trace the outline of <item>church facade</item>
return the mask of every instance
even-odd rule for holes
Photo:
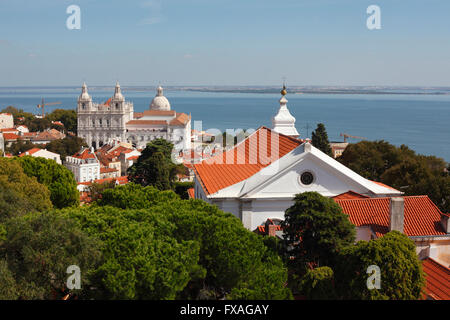
[[[161,138],[165,139],[173,143],[176,150],[185,150],[191,148],[191,116],[183,113],[178,113],[171,109],[170,103],[163,93],[163,88],[158,87],[156,95],[150,104],[149,109],[141,113],[135,113],[133,103],[126,101],[121,91],[119,83],[116,83],[114,95],[103,104],[93,103],[92,98],[89,94],[85,82],[82,87],[82,92],[78,99],[77,110],[78,127],[77,135],[85,140],[90,147],[98,148],[107,143],[122,142],[126,142],[130,143],[137,148],[145,148],[146,144],[154,139]]]

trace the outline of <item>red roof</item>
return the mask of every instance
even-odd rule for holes
[[[120,176],[122,177],[111,178],[99,179],[94,181],[94,183],[100,184],[109,182],[113,181],[117,181],[119,185],[127,184],[128,182],[128,176]],[[92,183],[92,181],[89,181],[85,182],[79,182],[78,185],[91,185]]]
[[[427,295],[431,298],[435,300],[450,300],[450,269],[442,265],[431,258],[427,258],[422,261],[423,270],[425,274],[426,283],[425,287],[425,291]]]
[[[369,180],[381,186],[392,190],[398,191],[400,191],[392,187],[377,181]]]
[[[336,200],[349,199],[354,199],[369,198],[369,197],[355,192],[350,190],[344,193],[338,195],[332,198]]]
[[[204,189],[207,194],[212,194],[222,189],[249,178],[271,163],[282,157],[303,143],[303,141],[281,134],[279,134],[266,127],[260,127],[259,129],[233,148],[194,165],[197,176],[202,184]],[[278,143],[278,152],[272,152],[271,147],[272,136]]]
[[[132,156],[128,158],[126,159],[128,160],[136,160],[140,157],[138,156]]]
[[[409,236],[421,236],[444,235],[448,234],[444,230],[440,222],[443,214],[433,202],[426,196],[404,196],[404,233]],[[334,199],[340,205],[345,213],[349,215],[349,219],[355,226],[370,226],[375,233],[379,237],[389,232],[390,208],[390,198],[365,198],[361,199]]]
[[[33,148],[29,150],[24,152],[18,156],[21,157],[28,155],[31,155],[43,149],[37,148]]]
[[[86,148],[79,152],[72,156],[72,157],[80,159],[94,159],[96,158],[94,154],[87,148]]]
[[[187,191],[190,199],[195,199],[195,192],[194,188],[189,188]]]
[[[183,126],[190,120],[190,116],[187,116],[189,115],[183,113],[179,113],[176,118],[170,121],[170,125],[175,126]]]
[[[19,131],[15,128],[2,128],[1,130],[0,128],[0,132],[15,132]]]
[[[131,120],[126,123],[126,125],[167,125],[167,121],[163,120]]]
[[[16,140],[21,137],[19,137],[19,136],[13,133],[3,133],[3,136],[5,140]]]
[[[145,110],[142,114],[142,116],[175,116],[176,114],[177,113],[173,110]]]
[[[115,168],[100,168],[100,173],[105,173],[116,172],[119,170]]]

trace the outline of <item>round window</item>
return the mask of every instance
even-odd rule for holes
[[[314,179],[314,175],[310,172],[306,171],[301,174],[300,179],[301,183],[305,185],[309,185],[313,183]]]

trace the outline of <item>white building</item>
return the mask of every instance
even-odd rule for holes
[[[93,149],[84,148],[79,152],[75,155],[66,157],[65,166],[74,174],[76,182],[87,182],[96,180],[100,179],[100,163],[95,154]]]
[[[168,100],[163,94],[163,89],[158,87],[157,94],[150,104],[149,110],[139,113],[134,113],[134,108],[132,103],[126,101],[121,92],[120,86],[117,82],[113,97],[109,99],[103,104],[96,104],[92,102],[92,99],[87,90],[86,83],[82,87],[82,92],[78,100],[77,115],[78,113],[78,136],[85,139],[88,145],[98,148],[104,144],[114,141],[118,141],[132,143],[135,147],[144,148],[148,142],[158,138],[162,138],[172,142],[177,150],[191,149],[191,116],[171,110],[170,104]]]
[[[195,179],[195,197],[216,205],[225,212],[230,212],[240,219],[246,228],[254,230],[265,223],[267,219],[284,220],[284,211],[293,204],[293,199],[296,194],[311,191],[315,191],[327,197],[333,197],[351,191],[371,197],[397,196],[403,194],[399,191],[379,184],[364,178],[327,155],[307,142],[291,137],[299,134],[288,126],[288,121],[283,123],[287,125],[281,128],[276,120],[274,129],[261,127],[240,143],[233,148],[227,151],[194,165]],[[282,114],[287,111],[284,95],[280,101]],[[275,129],[282,131],[287,130],[288,135],[276,132]]]
[[[0,131],[0,156],[3,155],[3,154],[5,147],[3,135]]]
[[[15,127],[14,126],[14,124],[13,115],[8,113],[0,113],[0,129],[11,128]]]
[[[45,149],[35,148],[29,149],[31,150],[26,151],[19,155],[19,157],[27,156],[28,155],[34,157],[41,157],[46,159],[53,160],[59,164],[62,164],[59,154],[51,152]]]

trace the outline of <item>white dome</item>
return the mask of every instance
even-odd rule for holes
[[[91,98],[89,94],[88,93],[86,83],[83,83],[82,88],[82,92],[80,96],[79,97],[79,101],[82,100],[91,100]]]
[[[162,87],[158,87],[157,90],[157,94],[150,104],[150,110],[156,110],[169,111],[172,109],[168,100],[163,94],[163,89]]]

